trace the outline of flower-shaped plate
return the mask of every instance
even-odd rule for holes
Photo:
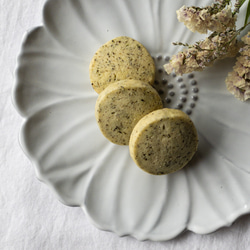
[[[13,93],[13,99],[17,110],[25,119],[20,135],[20,142],[24,151],[34,165],[38,178],[49,186],[63,203],[72,206],[81,206],[88,217],[98,228],[115,232],[119,235],[130,235],[140,240],[167,240],[175,237],[186,229],[201,234],[209,233],[221,227],[230,225],[237,217],[250,211],[250,160],[249,156],[250,140],[250,106],[235,99],[226,89],[224,80],[234,63],[233,59],[221,61],[211,68],[199,73],[195,73],[178,77],[174,74],[168,76],[162,69],[162,65],[168,61],[169,57],[181,49],[172,45],[173,40],[191,43],[202,37],[187,30],[176,18],[176,10],[183,5],[197,5],[199,1],[143,0],[48,0],[44,8],[43,26],[35,28],[25,36],[17,65],[17,79]],[[166,176],[155,176],[145,173],[136,166],[130,157],[128,147],[115,145],[106,140],[100,132],[95,119],[94,110],[97,95],[92,88],[89,79],[89,63],[96,50],[104,43],[120,35],[132,37],[142,43],[154,57],[157,70],[155,86],[162,97],[165,107],[178,108],[189,114],[199,133],[199,149],[189,165],[182,170]],[[204,6],[212,1],[203,1]]]

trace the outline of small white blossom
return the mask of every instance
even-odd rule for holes
[[[246,45],[250,45],[250,32],[248,32],[248,34],[243,37],[242,36],[242,40]]]

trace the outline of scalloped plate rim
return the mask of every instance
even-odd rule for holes
[[[113,232],[117,234],[122,237],[129,235],[141,241],[147,240],[158,241],[165,241],[173,239],[178,236],[179,236],[184,232],[188,231],[196,233],[202,235],[211,233],[216,231],[224,227],[229,227],[238,219],[242,216],[250,213],[250,201],[246,202],[245,206],[240,208],[233,213],[228,216],[227,219],[226,224],[221,223],[221,225],[213,226],[210,230],[195,228],[189,228],[186,223],[184,228],[177,233],[171,236],[167,236],[163,233],[162,236],[144,236],[137,232],[132,232],[134,233],[128,232],[129,233],[116,232],[111,229],[109,229],[104,226],[97,224],[88,214],[85,208],[84,204],[78,205],[84,212],[87,216],[88,220],[95,226],[101,230],[106,231]],[[26,157],[30,160],[31,164],[35,166],[35,174],[39,181],[46,184],[56,197],[59,201],[68,206],[74,206],[66,203],[62,200],[55,190],[55,189],[38,170],[38,164],[35,159],[30,156],[28,152],[29,151],[23,143],[21,137],[23,136],[22,129],[19,132],[19,137],[18,141],[22,150]],[[22,48],[20,48],[19,55],[16,62],[15,69],[15,79],[11,94],[11,100],[12,104],[23,120],[21,127],[23,128],[24,124],[27,122],[28,118],[23,115],[18,106],[18,104],[15,98],[17,94],[16,89],[18,85],[17,80],[17,70],[20,65],[18,59],[22,52]],[[36,26],[25,32],[22,39],[21,44],[23,44],[28,35],[38,28],[45,28],[43,21],[40,25]],[[48,2],[50,1],[46,1],[45,4]]]

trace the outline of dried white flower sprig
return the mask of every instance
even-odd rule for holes
[[[237,40],[236,30],[229,29],[224,32],[218,33],[213,33],[208,37],[205,40],[196,42],[194,45],[190,45],[181,43],[175,43],[175,45],[180,45],[188,47],[172,57],[169,63],[164,65],[165,70],[169,74],[174,71],[178,75],[194,72],[192,71],[203,71],[207,67],[212,65],[216,60],[221,59],[228,57],[234,57],[237,55],[239,48],[239,44]]]
[[[184,23],[187,28],[193,32],[197,32],[205,34],[209,31],[223,32],[227,28],[235,29],[236,16],[233,12],[230,5],[228,5],[230,1],[223,1],[222,3],[218,2],[204,8],[194,7],[195,6],[189,7],[184,6],[177,10],[177,17],[179,21]]]
[[[238,53],[242,45],[237,39],[241,32],[243,30],[250,24],[247,23],[250,13],[250,0],[249,1],[244,26],[239,29],[236,29],[237,14],[239,13],[241,7],[246,0],[237,0],[233,8],[231,4],[231,0],[217,0],[214,4],[202,8],[193,6],[189,7],[183,6],[181,9],[177,10],[177,17],[179,21],[184,22],[188,29],[194,32],[205,33],[209,31],[212,32],[208,37],[201,41],[199,41],[192,45],[180,42],[172,43],[175,45],[180,45],[185,47],[184,50],[173,56],[169,62],[163,66],[167,73],[175,72],[178,75],[204,70],[207,66],[212,66],[215,61],[228,57],[235,57]],[[233,93],[230,83],[228,88]],[[244,95],[246,96],[250,95],[250,90],[249,93]],[[239,99],[246,100],[246,97]],[[244,93],[246,93],[245,89]]]
[[[235,66],[233,67],[233,71],[229,73],[227,77],[225,82],[226,82],[227,89],[237,98],[242,101],[246,101],[246,100],[250,99],[250,32],[248,32],[248,34],[243,37],[242,40],[244,42],[244,46],[239,50],[240,54],[237,58]]]

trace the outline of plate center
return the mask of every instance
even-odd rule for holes
[[[186,74],[182,76],[178,76],[174,73],[170,74],[171,75],[167,74],[163,67],[163,65],[169,62],[171,56],[158,54],[158,55],[152,57],[154,60],[156,68],[156,74],[155,81],[153,87],[157,90],[161,97],[163,104],[165,108],[170,108],[179,109],[189,115],[193,113],[198,101],[199,97],[198,98],[199,88],[198,83],[195,77],[195,73]]]

